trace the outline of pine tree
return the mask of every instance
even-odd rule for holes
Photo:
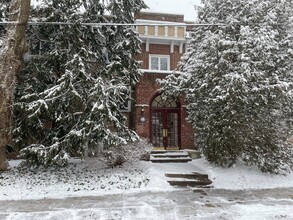
[[[55,26],[45,25],[34,27],[30,30],[32,50],[41,50],[42,53],[37,60],[33,60],[29,63],[27,68],[21,76],[17,94],[19,103],[15,106],[18,117],[14,131],[15,141],[20,148],[26,146],[21,152],[29,163],[37,165],[65,165],[71,155],[80,155],[87,156],[89,149],[97,147],[102,143],[107,146],[118,146],[137,139],[137,135],[126,126],[126,119],[119,109],[125,102],[127,95],[138,80],[140,74],[138,70],[140,62],[134,59],[135,55],[140,52],[140,41],[133,26],[85,26],[80,23],[134,23],[134,14],[140,11],[146,5],[140,0],[82,1],[78,0],[52,1],[47,0],[35,10],[35,14],[42,15],[39,21],[70,22],[74,24]],[[35,41],[42,41],[42,48],[39,48]]]
[[[203,7],[199,12],[198,23],[205,23],[220,24],[214,26],[196,27],[188,45],[189,49],[182,59],[180,68],[183,73],[178,77],[173,75],[161,82],[167,94],[185,92],[188,103],[189,119],[192,123],[196,133],[196,139],[197,145],[209,161],[222,166],[232,166],[240,157],[249,164],[255,164],[263,171],[277,173],[290,170],[292,154],[292,148],[287,141],[292,131],[292,41],[288,30],[290,13],[292,6],[291,2],[287,0],[252,0],[248,1],[240,0],[226,1],[206,0]]]

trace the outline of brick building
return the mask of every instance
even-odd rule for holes
[[[187,115],[186,108],[186,104],[184,100],[175,100],[172,96],[166,100],[161,97],[160,92],[160,88],[156,80],[163,78],[177,69],[177,65],[185,49],[186,37],[186,27],[179,24],[184,24],[184,15],[153,13],[149,13],[143,12],[136,16],[136,23],[142,25],[137,27],[142,42],[142,52],[137,58],[143,61],[141,68],[144,74],[135,88],[133,96],[135,102],[130,111],[130,123],[139,136],[149,139],[152,144],[156,147],[162,147],[168,149],[190,149],[194,148],[194,133],[190,124],[186,120]],[[171,25],[160,25],[161,23]]]
[[[136,16],[137,29],[142,42],[141,48],[143,52],[136,58],[142,61],[141,71],[144,73],[134,89],[132,96],[134,101],[128,101],[121,109],[128,118],[128,126],[135,131],[139,136],[150,140],[154,147],[173,149],[190,149],[194,148],[194,133],[191,125],[186,120],[187,115],[186,108],[186,104],[183,99],[177,100],[171,97],[164,101],[160,95],[160,88],[156,80],[163,78],[177,70],[177,65],[185,49],[187,31],[183,15],[142,12]],[[35,46],[30,48],[32,54],[36,56],[41,55],[42,49],[46,47],[46,42],[39,41],[39,45],[35,42]],[[49,128],[53,125],[49,123]]]

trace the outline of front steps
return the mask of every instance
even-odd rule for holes
[[[152,150],[150,154],[150,161],[154,163],[186,163],[192,160],[192,159],[187,152],[178,150]]]
[[[194,150],[154,150],[150,152],[150,161],[154,163],[186,163],[200,157],[200,153],[198,151]],[[209,179],[207,174],[204,174],[196,172],[192,172],[188,173],[167,173],[164,175],[168,178],[167,181],[171,186],[193,187],[200,188],[208,188],[212,181]]]
[[[168,179],[167,181],[170,185],[175,186],[181,186],[200,187],[206,187],[212,183],[212,181],[208,179],[208,175],[207,174],[203,174],[196,172],[193,172],[189,173],[166,173],[165,176],[169,178]]]

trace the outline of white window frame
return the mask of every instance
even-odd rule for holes
[[[122,112],[131,112],[131,100],[128,100],[127,103],[127,107],[125,108],[121,108],[121,106],[119,107],[119,111]]]
[[[119,107],[119,111],[122,112],[131,112],[131,95],[132,91],[130,86],[129,85],[130,93],[125,97],[128,98],[127,105],[128,106],[124,106],[127,108],[121,108],[121,106]]]
[[[149,70],[153,70],[151,68],[151,58],[155,57],[158,58],[158,70],[156,71],[170,71],[170,55],[164,55],[154,54],[150,54],[149,57]],[[161,68],[161,58],[167,58],[167,70],[163,70],[159,69]]]

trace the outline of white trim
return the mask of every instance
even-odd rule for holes
[[[155,26],[155,36],[158,36],[158,26]]]
[[[169,25],[184,26],[187,24],[183,22],[176,22],[164,21],[152,20],[140,19],[136,19],[135,22],[137,24],[143,24],[147,25],[156,24],[161,24],[158,26],[165,26],[165,24]]]
[[[150,45],[149,39],[146,39],[146,49],[145,47],[147,53],[148,51],[149,53],[149,43]]]
[[[164,29],[164,37],[168,37],[168,26],[165,26]]]
[[[179,53],[183,53],[183,42],[180,42],[179,51]]]
[[[178,26],[174,27],[174,37],[176,37],[177,39],[178,35],[178,27],[176,27]]]
[[[122,110],[119,106],[119,111],[122,112],[131,112],[131,101],[130,99],[127,103],[127,108],[123,109]]]
[[[139,37],[143,39],[156,39],[163,40],[161,39],[172,41],[172,40],[175,41],[179,42],[184,41],[185,43],[186,39],[187,38],[176,37],[178,38],[172,37],[161,36],[149,35],[144,35],[140,34]]]
[[[147,36],[148,34],[148,26],[144,26],[144,35]]]
[[[157,71],[170,71],[170,55],[154,54],[149,54],[149,68],[151,71],[151,58],[153,57],[157,57],[158,59],[158,70],[154,70]],[[159,58],[167,58],[167,70],[161,70],[160,67],[161,59]]]
[[[170,53],[174,53],[174,41],[171,41],[170,48]]]
[[[179,74],[183,74],[182,72],[173,70],[173,71],[171,70],[167,71],[161,70],[157,70],[143,69],[139,69],[139,71],[141,71],[143,73],[159,74],[173,74],[171,73]]]
[[[147,104],[135,104],[135,107],[149,107],[149,105]]]
[[[140,41],[141,39],[142,43],[146,43],[146,41],[149,41],[149,44],[164,45],[169,45],[170,47],[171,42],[174,41],[174,45],[180,46],[181,41],[184,45],[186,42],[187,41],[182,41],[170,40],[162,38],[161,39],[145,38],[141,38],[140,36]]]

